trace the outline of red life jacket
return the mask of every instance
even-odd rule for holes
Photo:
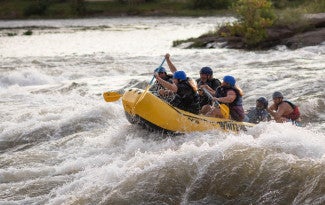
[[[290,114],[284,115],[282,116],[284,117],[291,120],[295,121],[296,120],[300,117],[300,112],[298,106],[297,106],[292,103],[288,101],[282,101],[280,104],[283,102],[287,102],[292,108],[293,110]]]

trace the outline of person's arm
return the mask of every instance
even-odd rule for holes
[[[172,92],[176,93],[178,89],[176,85],[174,83],[170,83],[166,81],[161,78],[156,74],[155,73],[156,80],[165,88],[172,91]]]
[[[201,86],[200,84],[199,89],[205,89],[213,96],[215,96],[215,92],[217,91],[214,90],[209,86],[205,84],[202,85]]]
[[[168,52],[165,56],[165,58],[167,62],[169,68],[172,73],[175,73],[177,70],[173,63],[172,63],[170,59],[170,55]]]
[[[273,104],[267,108],[267,110],[270,114],[270,112],[275,112],[277,108],[275,104]]]
[[[236,95],[235,91],[231,90],[230,89],[227,93],[227,96],[225,97],[214,98],[219,102],[222,103],[231,103],[236,99]]]
[[[270,106],[267,110],[272,117],[273,117],[276,122],[281,122],[281,118],[283,114],[285,111],[285,104],[283,104],[279,105],[277,110],[276,111],[275,104],[274,104]]]

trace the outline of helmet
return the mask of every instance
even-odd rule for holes
[[[202,67],[200,71],[200,74],[203,74],[212,75],[213,73],[212,69],[209,67]]]
[[[263,104],[265,109],[266,108],[268,107],[268,102],[266,98],[262,97],[259,98],[255,101],[257,101]]]
[[[166,69],[163,67],[158,67],[157,70],[157,72],[165,72],[166,74]]]
[[[277,91],[275,92],[274,92],[272,96],[274,98],[272,99],[277,98],[283,98],[283,96],[281,92]]]
[[[173,78],[182,80],[186,80],[187,77],[185,72],[183,71],[176,71],[173,76]]]
[[[232,76],[224,76],[223,81],[231,85],[231,86],[235,86],[236,82],[235,78]]]

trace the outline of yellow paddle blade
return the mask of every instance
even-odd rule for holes
[[[103,95],[105,101],[108,102],[113,102],[119,100],[122,95],[116,92],[110,91],[112,92],[104,92]]]
[[[220,104],[219,107],[221,112],[224,117],[224,118],[229,119],[230,117],[230,111],[228,106],[224,104]]]

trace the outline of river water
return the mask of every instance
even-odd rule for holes
[[[222,48],[206,49],[184,49],[180,47],[172,47],[172,41],[196,37],[234,19],[217,17],[199,18],[109,18],[97,19],[0,21],[0,121],[0,204],[204,204],[325,204],[325,104],[324,99],[325,71],[325,44],[288,51],[283,45],[268,51],[245,51]],[[215,77],[220,79],[227,74],[234,75],[245,93],[244,100],[245,110],[254,105],[257,98],[263,95],[270,100],[273,92],[278,90],[284,93],[285,97],[300,106],[304,127],[296,127],[290,124],[261,123],[245,132],[237,134],[214,131],[187,134],[171,137],[149,132],[131,124],[125,118],[121,101],[106,103],[102,97],[102,92],[144,86],[152,79],[153,70],[162,62],[165,53],[169,53],[177,68],[184,70],[192,77],[197,78],[200,67],[209,66],[213,68]],[[30,27],[34,33],[30,36],[23,35]]]

